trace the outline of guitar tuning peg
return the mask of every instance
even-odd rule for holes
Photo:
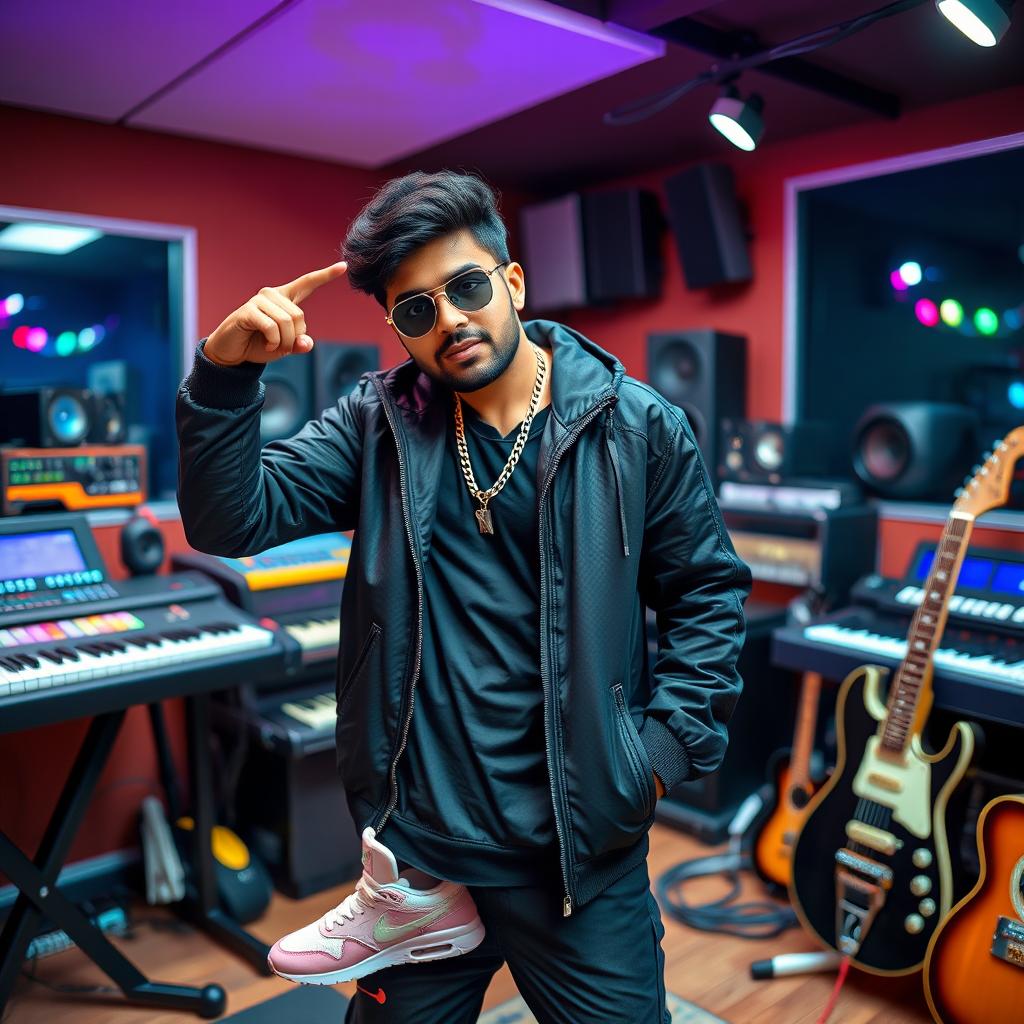
[[[960,498],[964,493],[964,487],[958,487],[954,492],[954,498]]]
[[[975,464],[972,468],[971,472],[972,476],[978,474],[982,468],[980,464]]]

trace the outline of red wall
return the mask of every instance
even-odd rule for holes
[[[0,132],[6,140],[1,204],[191,225],[198,230],[199,332],[205,335],[263,284],[280,284],[308,270],[334,262],[346,226],[380,181],[375,174],[317,161],[0,107]],[[751,248],[756,277],[750,284],[698,292],[686,291],[671,239],[665,238],[666,288],[662,299],[567,317],[573,325],[622,358],[631,374],[646,377],[645,337],[651,331],[706,325],[743,334],[750,340],[748,410],[752,417],[776,419],[781,413],[783,183],[789,176],[1005,134],[1021,127],[1024,87],[910,113],[896,123],[876,122],[774,145],[770,141],[755,153],[729,155],[756,234]],[[0,739],[4,785],[0,801],[0,828],[22,845],[34,849],[84,731],[85,723],[68,723]],[[70,855],[74,859],[135,844],[135,816],[139,802],[156,777],[145,712],[134,709]],[[312,336],[379,343],[386,365],[405,356],[387,329],[379,306],[342,282],[319,291],[307,304]],[[901,570],[906,551],[917,537],[934,534],[934,528],[891,522],[883,525],[881,568],[890,573]],[[661,181],[684,163],[609,185],[640,184],[661,191]],[[116,529],[100,532],[101,547],[112,569],[117,570]],[[176,751],[181,759],[181,710],[176,701],[169,710]],[[979,531],[977,543],[1021,543],[1019,533],[992,538]],[[520,195],[506,190],[506,214],[513,228]],[[173,548],[185,547],[179,524],[164,524]]]

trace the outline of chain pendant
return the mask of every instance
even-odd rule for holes
[[[491,512],[488,508],[485,507],[475,510],[475,515],[477,519],[479,528],[481,534],[494,534]]]

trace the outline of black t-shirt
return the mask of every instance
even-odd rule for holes
[[[521,457],[502,490],[489,502],[495,533],[482,536],[474,512],[480,505],[470,494],[461,468],[451,414],[430,551],[423,567],[425,600],[422,663],[406,747],[398,763],[398,801],[380,836],[401,860],[450,881],[476,885],[531,884],[557,870],[557,847],[545,749],[539,634],[539,545],[536,477],[540,440],[550,407],[537,412]],[[521,424],[503,438],[463,401],[467,448],[478,487],[492,487],[509,458]]]

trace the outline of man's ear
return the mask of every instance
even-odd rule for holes
[[[519,312],[524,308],[526,291],[524,271],[521,265],[516,262],[510,262],[506,267],[506,275],[514,308]]]

